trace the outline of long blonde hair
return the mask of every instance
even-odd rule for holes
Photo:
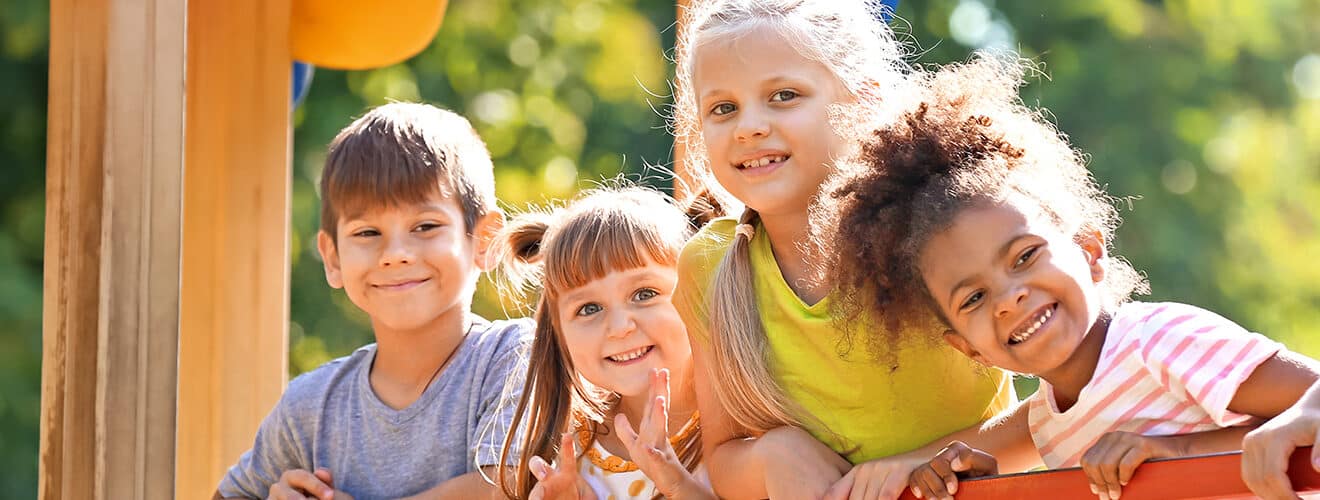
[[[501,489],[509,498],[526,498],[536,483],[528,465],[534,455],[551,462],[558,452],[559,436],[581,421],[593,437],[598,426],[619,401],[618,395],[595,386],[578,375],[560,330],[554,307],[557,296],[614,272],[646,266],[648,262],[675,267],[683,245],[701,224],[718,214],[711,204],[693,203],[686,214],[660,193],[646,188],[614,186],[587,191],[562,208],[524,213],[512,219],[496,240],[496,250],[501,257],[502,289],[520,298],[536,293],[535,330],[524,388],[502,449],[498,476]],[[699,430],[674,445],[676,453],[687,468],[693,471],[700,459]],[[510,471],[509,462],[515,450],[520,450],[516,470]]]
[[[902,60],[903,50],[888,27],[878,18],[876,3],[855,0],[715,0],[696,3],[682,14],[684,29],[679,32],[675,55],[677,65],[672,125],[676,139],[685,149],[684,167],[706,186],[716,186],[709,169],[694,86],[694,60],[697,49],[710,41],[739,36],[759,26],[774,29],[808,59],[821,63],[833,73],[848,95],[848,106],[860,107],[868,113],[850,113],[836,105],[832,116],[869,114],[883,103],[902,99],[908,92]],[[737,234],[714,275],[709,306],[712,355],[711,383],[718,400],[743,431],[754,436],[783,425],[804,427],[809,423],[819,427],[819,422],[801,410],[775,381],[767,359],[768,339],[757,309],[747,236]],[[751,207],[745,209],[739,223],[756,224],[760,216]]]

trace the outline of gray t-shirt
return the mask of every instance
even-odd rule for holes
[[[530,320],[488,322],[479,319],[442,373],[414,403],[398,411],[380,401],[369,385],[368,375],[376,353],[376,344],[364,346],[348,356],[337,359],[293,379],[277,405],[261,424],[252,449],[244,453],[220,482],[218,492],[225,497],[265,498],[285,470],[327,468],[333,473],[334,486],[361,500],[396,498],[420,493],[447,480],[499,462],[499,452],[513,416],[526,372],[526,350],[534,327]]]

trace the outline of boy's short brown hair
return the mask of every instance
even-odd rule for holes
[[[355,215],[377,206],[419,203],[438,192],[445,192],[459,201],[467,233],[471,234],[478,220],[496,206],[492,161],[485,145],[467,119],[453,112],[427,104],[415,103],[390,103],[373,109],[340,131],[330,144],[321,181],[321,228],[337,243],[337,225],[341,217]]]

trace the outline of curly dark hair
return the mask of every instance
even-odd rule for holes
[[[915,108],[867,134],[856,157],[843,163],[824,191],[813,214],[813,240],[822,254],[821,277],[839,288],[834,313],[839,322],[878,321],[871,329],[883,333],[866,339],[873,353],[910,338],[939,339],[938,333],[914,337],[908,332],[931,331],[937,320],[947,324],[929,295],[918,266],[919,251],[933,235],[947,228],[960,211],[976,204],[1029,199],[1074,239],[1098,233],[1108,245],[1120,221],[1113,199],[1102,190],[1086,168],[1084,157],[1069,145],[1065,136],[1038,111],[1024,107],[1017,93],[1028,65],[1020,60],[978,54],[970,63],[953,65],[915,75],[922,97]],[[1117,306],[1145,288],[1144,279],[1122,258],[1108,258],[1104,283],[1106,306]]]

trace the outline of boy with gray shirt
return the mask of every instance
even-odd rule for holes
[[[392,103],[374,109],[342,130],[331,144],[321,183],[322,207],[318,246],[330,286],[344,289],[351,301],[369,315],[376,342],[294,379],[260,427],[253,446],[221,480],[215,498],[400,498],[425,492],[429,497],[468,498],[492,496],[495,488],[482,476],[492,477],[525,375],[525,350],[533,327],[528,320],[489,322],[469,312],[477,278],[494,260],[487,255],[492,238],[504,221],[495,203],[493,170],[487,149],[464,117],[424,104]]]

